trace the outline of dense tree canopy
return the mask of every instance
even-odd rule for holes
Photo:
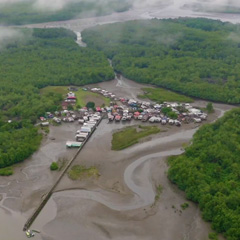
[[[170,158],[170,163],[169,178],[180,187],[179,188],[185,191],[188,199],[198,202],[203,214],[204,220],[211,221],[214,229],[225,234],[228,240],[240,240],[240,150],[240,108],[227,112],[224,117],[215,123],[202,126],[194,136],[192,144],[186,148],[186,152],[180,156]]]
[[[36,7],[36,0],[26,0],[24,1],[20,1],[16,3],[9,1],[9,3],[0,4],[0,23],[5,24],[9,24],[20,25],[30,23],[37,23],[55,21],[61,21],[70,19],[74,18],[91,17],[105,15],[110,14],[113,12],[119,12],[128,10],[131,5],[130,0],[117,0],[95,1],[82,0],[80,1],[74,1],[67,4],[61,9],[52,9],[46,5],[44,10]]]
[[[33,153],[40,144],[41,136],[40,137],[37,130],[33,125],[39,116],[43,115],[47,111],[56,111],[62,98],[61,94],[51,93],[41,95],[39,89],[49,85],[79,85],[107,80],[114,78],[114,73],[103,54],[87,48],[80,48],[75,42],[76,36],[70,31],[62,29],[35,29],[30,37],[23,41],[11,42],[6,48],[1,50],[0,55],[0,168],[4,167],[23,160]],[[29,36],[28,31],[24,30],[24,35]],[[12,124],[7,121],[12,119]]]
[[[90,47],[104,52],[108,58],[112,59],[115,70],[121,73],[125,76],[138,82],[149,83],[176,91],[190,96],[230,103],[240,103],[240,26],[213,20],[205,19],[194,19],[182,18],[178,19],[156,20],[158,19],[125,22],[99,26],[85,30],[82,32],[83,39]]]

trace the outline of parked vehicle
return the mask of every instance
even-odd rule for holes
[[[83,119],[79,119],[78,122],[80,124],[82,124],[86,121]]]
[[[120,116],[122,115],[116,115],[115,117],[115,121],[118,122],[120,121],[122,117]]]
[[[41,126],[45,126],[43,127],[48,126],[49,126],[49,122],[43,122],[42,121]]]

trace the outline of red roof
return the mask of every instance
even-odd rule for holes
[[[76,99],[76,97],[74,96],[71,96],[67,97],[67,99]]]

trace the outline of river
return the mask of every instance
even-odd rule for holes
[[[36,24],[29,24],[24,26],[32,28],[35,27],[39,28],[50,27],[62,27],[70,29],[74,31],[80,32],[85,29],[91,27],[104,24],[108,24],[112,23],[121,22],[132,20],[147,19],[151,19],[155,18],[160,19],[172,18],[185,17],[192,17],[196,18],[199,17],[220,20],[226,22],[236,23],[240,23],[240,15],[238,14],[217,13],[195,12],[189,9],[182,9],[173,5],[168,6],[159,8],[155,6],[153,7],[149,6],[142,8],[135,8],[130,10],[126,12],[114,13],[107,16],[93,17],[82,19],[78,19],[63,21],[51,22]]]

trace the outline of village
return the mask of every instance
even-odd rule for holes
[[[195,123],[200,123],[205,120],[207,120],[207,114],[202,111],[202,110],[187,103],[176,103],[164,102],[160,104],[158,103],[147,101],[139,101],[122,97],[118,97],[113,93],[101,88],[81,88],[85,91],[90,91],[111,99],[109,106],[96,106],[92,101],[86,106],[76,110],[76,103],[77,99],[74,91],[79,90],[75,87],[69,87],[69,91],[66,96],[66,97],[62,103],[62,111],[57,111],[53,113],[47,112],[44,117],[40,117],[42,127],[43,126],[47,126],[51,123],[60,124],[63,122],[78,122],[80,126],[73,137],[73,141],[66,141],[66,147],[71,148],[73,147],[80,148],[103,118],[108,119],[108,123],[120,123],[118,122],[126,123],[131,121],[154,123],[164,125],[170,125],[180,127],[184,124]]]

